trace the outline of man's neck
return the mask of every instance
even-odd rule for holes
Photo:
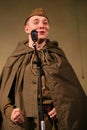
[[[46,40],[42,39],[41,39],[37,41],[36,44],[36,49],[38,50],[42,49],[45,45],[46,44]],[[29,40],[28,46],[32,48],[34,48],[33,45],[33,41],[31,40]]]
[[[39,44],[38,42],[36,45],[37,50],[39,50],[43,48],[45,46],[46,42],[46,41],[43,42]]]

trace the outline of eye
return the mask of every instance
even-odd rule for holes
[[[40,21],[37,20],[33,21],[33,24],[37,25],[39,22]]]
[[[43,24],[47,25],[49,23],[47,22],[43,22]]]
[[[38,24],[38,21],[36,21],[32,23],[37,24]]]
[[[48,25],[48,21],[46,20],[44,21],[43,22],[44,25]]]

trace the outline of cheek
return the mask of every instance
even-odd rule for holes
[[[32,29],[29,25],[28,29],[28,33],[31,33]]]
[[[49,26],[46,26],[46,29],[49,33],[50,27]]]
[[[28,28],[29,33],[31,33],[31,31],[36,29],[36,27],[33,23],[29,23]]]
[[[49,34],[50,28],[48,27],[46,28],[47,34]]]

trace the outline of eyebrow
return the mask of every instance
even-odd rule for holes
[[[33,19],[33,21],[38,20],[40,19],[37,18],[35,19]]]

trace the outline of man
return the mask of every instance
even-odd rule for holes
[[[85,130],[87,126],[86,105],[86,96],[73,70],[71,66],[65,56],[64,52],[59,48],[58,43],[54,41],[50,41],[48,38],[50,27],[49,19],[48,18],[46,13],[44,9],[40,8],[37,8],[31,12],[29,16],[25,21],[24,28],[26,33],[28,37],[28,40],[24,41],[23,43],[19,43],[16,49],[15,50],[8,59],[3,69],[0,83],[1,87],[1,99],[0,104],[3,117],[3,119],[2,130],[40,130],[41,128],[41,119],[42,113],[41,108],[41,104],[40,100],[41,100],[40,94],[39,77],[38,69],[41,69],[41,73],[42,72],[40,76],[41,80],[42,93],[43,101],[42,99],[43,110],[45,125],[45,130]],[[35,46],[31,34],[32,30],[36,30],[38,34],[38,38],[35,42]],[[38,63],[38,56],[40,61]]]

